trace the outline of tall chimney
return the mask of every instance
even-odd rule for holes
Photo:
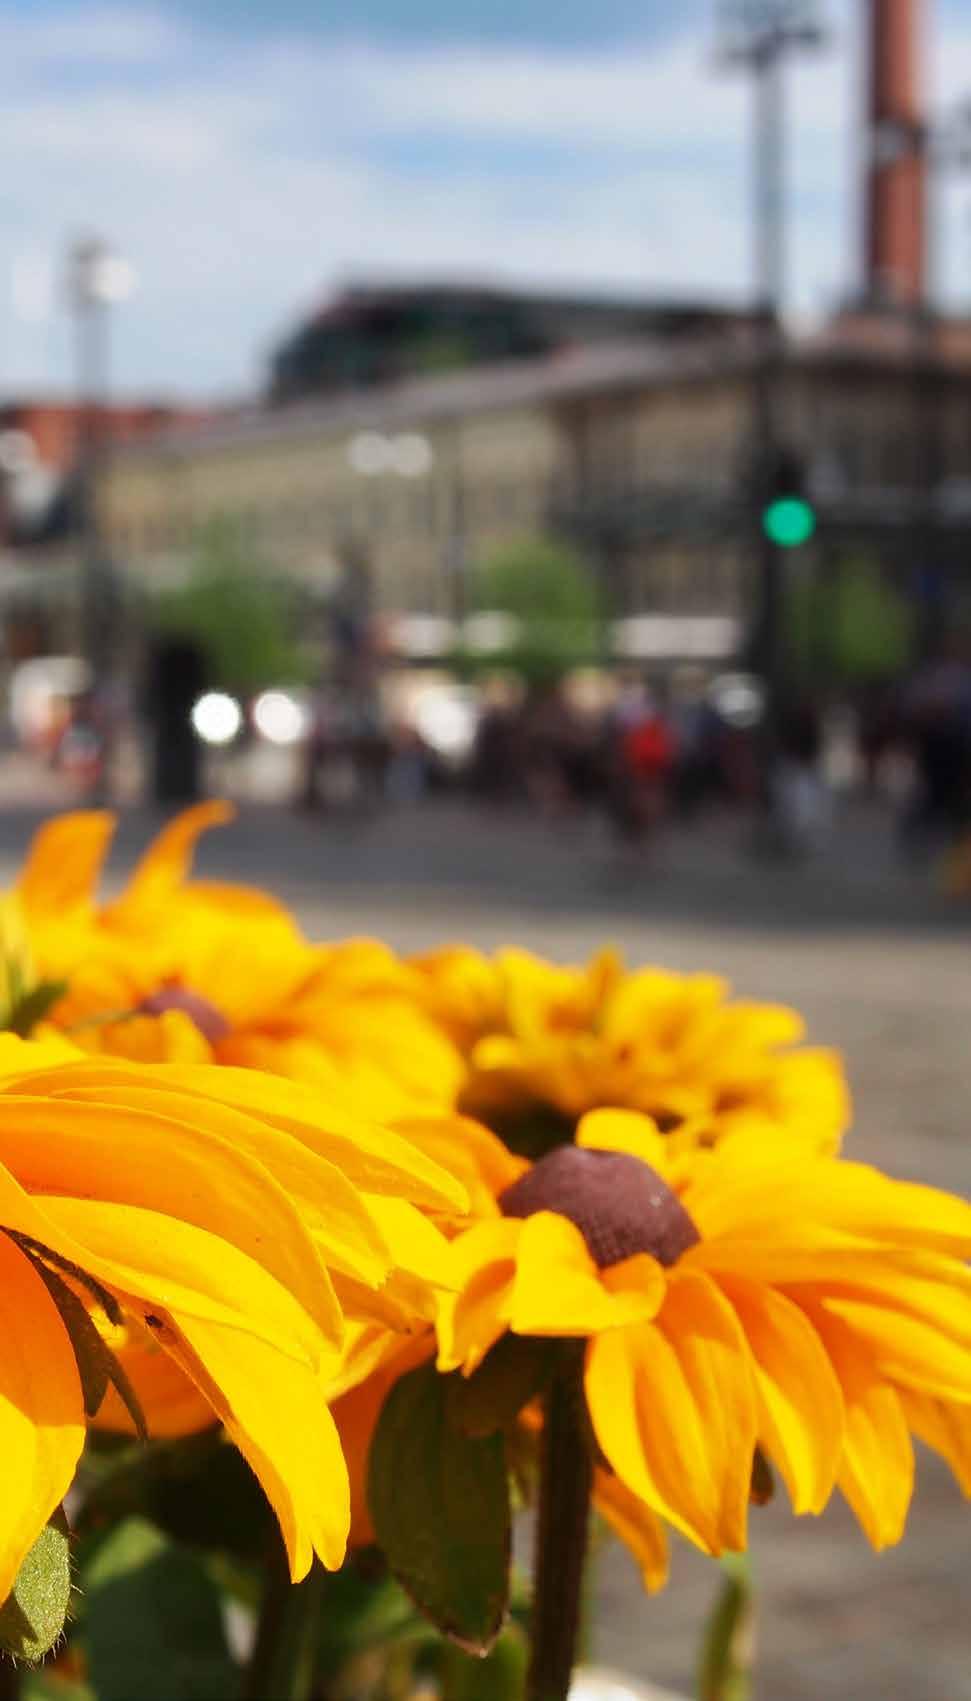
[[[872,305],[906,308],[921,305],[925,287],[926,139],[923,95],[922,24],[925,0],[868,0],[869,66],[865,233],[865,295]]]

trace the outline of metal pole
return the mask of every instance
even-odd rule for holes
[[[942,390],[938,356],[938,323],[935,299],[936,273],[937,202],[935,161],[924,134],[914,140],[915,150],[922,150],[927,158],[923,283],[922,295],[914,305],[914,341],[915,381],[914,550],[922,593],[917,647],[923,659],[932,656],[940,642],[945,613],[938,575],[939,568],[935,497],[941,470],[940,414]]]
[[[108,388],[108,294],[104,272],[110,255],[96,238],[79,240],[71,252],[71,302],[74,314],[78,423],[77,453],[80,631],[82,652],[89,665],[96,704],[95,724],[101,734],[102,754],[92,800],[107,802],[111,787],[114,735],[111,675],[115,662],[118,616],[118,592],[100,521],[99,505],[108,444],[106,409]]]
[[[456,628],[456,640],[461,643],[461,630],[468,611],[466,508],[465,490],[459,434],[457,429],[447,476],[446,500],[447,504],[446,527],[446,570],[449,611]]]
[[[103,303],[79,290],[75,306],[79,412],[78,417],[78,495],[81,562],[81,621],[83,650],[97,682],[108,660],[105,598],[105,567],[98,510],[98,482],[102,467],[105,426],[104,414],[107,368],[106,310]]]
[[[783,108],[782,50],[778,37],[770,34],[753,57],[754,87],[754,159],[757,331],[758,335],[753,399],[755,504],[756,604],[754,660],[765,691],[762,739],[765,793],[767,799],[776,728],[783,620],[781,553],[764,532],[762,516],[778,438],[778,383],[781,361],[781,309],[784,285]]]
[[[775,320],[785,293],[783,228],[784,224],[784,166],[783,151],[785,138],[781,40],[774,34],[767,37],[753,56],[755,88],[755,153],[753,178],[755,189],[756,295],[761,311]]]

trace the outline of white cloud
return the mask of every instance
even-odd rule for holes
[[[53,23],[0,23],[0,148],[18,167],[7,183],[0,249],[0,281],[10,278],[18,255],[59,254],[78,227],[100,229],[134,261],[140,294],[116,315],[114,367],[119,387],[206,391],[253,381],[268,344],[307,303],[348,272],[477,274],[634,290],[743,295],[749,264],[748,90],[731,78],[715,77],[701,37],[677,38],[658,48],[601,51],[399,46],[281,35],[257,45],[176,24],[157,10],[76,8]],[[853,280],[855,186],[852,122],[860,69],[852,31],[853,0],[837,0],[841,36],[832,53],[800,67],[790,79],[793,298],[801,307],[830,300]],[[69,382],[69,338],[60,314],[43,326],[15,320],[0,288],[0,369],[6,386]],[[958,66],[971,83],[971,28],[963,29],[940,57],[944,83],[958,90]],[[60,75],[66,51],[76,57],[71,78]]]
[[[110,69],[157,63],[175,52],[184,38],[175,21],[149,6],[73,6],[55,14],[11,15],[0,18],[0,53],[5,73],[23,74],[66,62],[75,67]]]

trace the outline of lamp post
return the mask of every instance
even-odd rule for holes
[[[919,646],[924,654],[932,653],[939,643],[946,619],[946,598],[941,596],[936,584],[933,557],[937,543],[937,494],[943,471],[942,414],[942,355],[947,358],[940,345],[938,299],[942,275],[938,183],[945,176],[971,176],[971,96],[965,97],[939,120],[926,126],[914,145],[923,152],[927,168],[927,190],[930,202],[925,224],[924,289],[915,309],[915,352],[916,394],[914,548],[924,585]]]
[[[768,784],[782,670],[783,603],[783,554],[763,515],[781,448],[778,409],[779,378],[784,356],[782,316],[786,289],[785,168],[786,121],[783,71],[788,58],[822,47],[825,38],[816,0],[723,0],[719,13],[719,35],[716,56],[720,68],[748,73],[753,83],[753,172],[754,293],[757,334],[752,401],[752,448],[750,476],[752,482],[756,584],[753,652],[755,665],[764,683],[763,739],[767,804],[772,805]]]
[[[82,647],[96,681],[104,678],[112,662],[117,615],[117,586],[100,527],[96,484],[103,470],[107,445],[105,410],[108,387],[108,310],[129,296],[133,283],[132,267],[100,239],[89,235],[78,239],[71,247],[68,263],[68,296],[74,319],[77,397],[78,401],[77,469],[78,526],[81,558],[80,598]]]

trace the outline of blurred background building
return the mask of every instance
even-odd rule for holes
[[[971,508],[971,321],[936,316],[929,267],[933,184],[937,170],[965,163],[967,136],[931,122],[923,95],[921,0],[868,0],[868,70],[858,191],[863,252],[854,296],[809,334],[767,332],[764,301],[743,312],[708,296],[691,301],[593,299],[476,284],[356,285],[296,325],[270,356],[263,397],[201,418],[150,404],[119,409],[90,398],[76,409],[12,403],[2,416],[7,605],[53,560],[66,561],[78,536],[78,421],[95,406],[109,452],[85,469],[100,546],[135,599],[186,582],[208,527],[231,526],[259,567],[293,586],[305,637],[343,620],[371,627],[381,653],[415,659],[448,654],[469,611],[470,574],[490,551],[528,535],[551,534],[580,549],[596,579],[618,660],[721,662],[750,653],[769,574],[802,609],[801,662],[824,676],[833,599],[843,574],[864,561],[872,582],[909,606],[916,646],[971,616],[967,550]],[[772,452],[784,452],[788,477],[813,512],[812,536],[798,549],[767,554],[758,522],[770,470],[758,402],[770,337],[773,354]],[[791,27],[769,3],[761,42],[785,46]],[[67,599],[62,645],[73,643]],[[767,179],[781,221],[780,183]]]

